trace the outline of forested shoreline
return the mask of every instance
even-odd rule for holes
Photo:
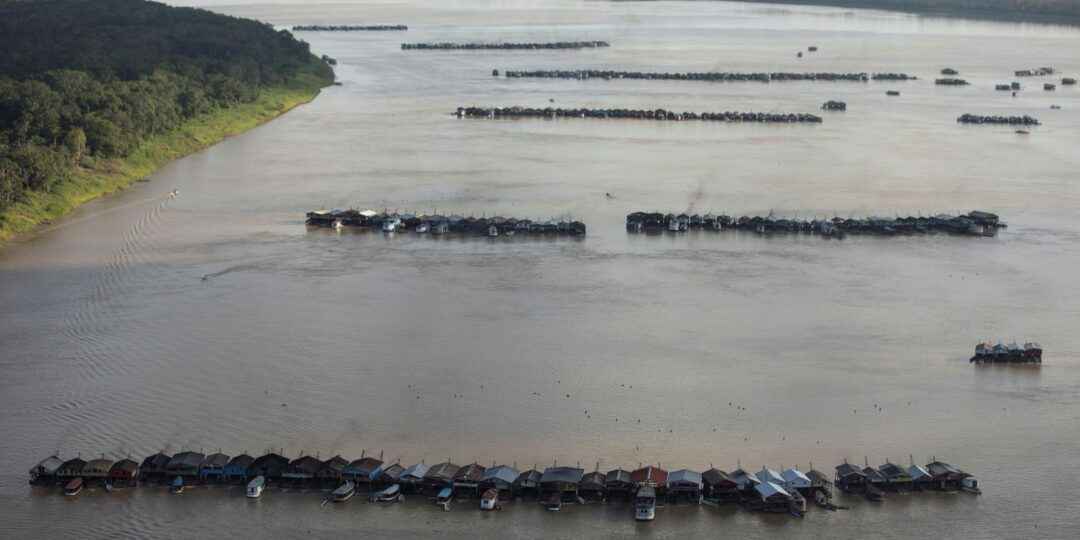
[[[274,101],[274,107],[287,108],[332,82],[334,76],[329,66],[311,54],[308,44],[262,23],[191,8],[177,8],[142,0],[0,0],[0,105],[0,234],[0,242],[12,232],[67,210],[41,208],[22,212],[16,225],[9,209],[35,201],[35,197],[56,193],[110,163],[130,157],[148,141],[161,139],[194,121],[228,116],[227,122],[245,122],[236,109],[251,109],[251,114],[264,115],[259,99]]]

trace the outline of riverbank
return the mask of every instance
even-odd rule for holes
[[[101,160],[74,168],[62,182],[49,192],[30,192],[21,200],[0,213],[0,246],[41,225],[64,216],[85,202],[128,187],[174,159],[188,155],[217,143],[229,137],[251,129],[315,98],[322,88],[333,82],[314,73],[302,73],[286,85],[263,88],[255,101],[213,111],[196,117],[171,132],[153,137],[145,141],[130,155],[122,159]]]

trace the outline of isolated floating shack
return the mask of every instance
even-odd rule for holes
[[[256,459],[245,453],[234,457],[225,466],[223,474],[223,480],[228,483],[243,483],[247,482],[248,477],[247,473],[248,469]]]
[[[86,463],[82,471],[82,476],[87,485],[102,484],[106,482],[108,473],[115,461],[103,457],[101,458],[92,460]]]
[[[847,462],[836,467],[836,476],[835,484],[840,491],[847,493],[861,493],[865,488],[867,484],[867,475],[857,467]]]
[[[137,480],[139,473],[139,464],[133,460],[126,458],[114,463],[110,468],[107,474],[107,479],[110,484],[115,487],[133,486],[137,484]]]
[[[383,461],[372,457],[364,457],[348,464],[342,471],[342,478],[346,480],[350,480],[356,483],[357,489],[370,489],[375,479],[382,471]]]
[[[339,455],[335,456],[324,462],[320,468],[315,473],[315,482],[317,487],[336,487],[341,484],[343,469],[349,465],[349,461]]]
[[[605,496],[608,501],[629,501],[633,490],[633,485],[630,472],[619,468],[608,472],[605,476]]]
[[[797,492],[806,497],[812,496],[812,481],[807,475],[795,469],[785,469],[781,474],[783,481],[780,485],[789,493]]]
[[[55,455],[51,455],[44,459],[28,471],[31,477],[31,483],[38,484],[50,483],[56,481],[56,472],[65,462]]]
[[[764,482],[753,487],[757,497],[753,502],[753,505],[756,509],[767,512],[788,512],[790,507],[792,496],[779,485],[773,482]]]
[[[739,501],[738,487],[738,483],[729,475],[725,472],[716,468],[712,468],[702,474],[703,490],[703,496],[707,499],[715,501],[719,504],[725,504]]]
[[[381,472],[378,474],[372,483],[372,490],[382,490],[399,483],[400,475],[405,471],[405,467],[397,463],[383,467]]]
[[[594,471],[585,474],[582,479],[580,484],[579,491],[580,495],[584,500],[593,502],[603,500],[605,496],[605,487],[606,475],[598,471]]]
[[[523,472],[518,476],[514,483],[514,490],[516,495],[522,498],[529,499],[538,499],[540,496],[540,481],[542,474],[535,469]]]
[[[424,493],[424,481],[430,467],[425,464],[421,463],[408,466],[400,473],[397,479],[399,484],[402,486],[402,490],[407,493]]]
[[[323,462],[316,458],[308,455],[304,455],[288,463],[290,464],[283,470],[281,476],[283,481],[295,486],[306,487],[314,485],[315,474],[321,467]]]
[[[467,465],[460,468],[457,473],[453,475],[453,490],[456,497],[471,498],[479,495],[478,489],[480,480],[485,472],[486,468],[475,463]]]
[[[266,483],[269,484],[273,481],[281,481],[283,472],[290,465],[290,460],[276,453],[271,452],[255,459],[247,471],[248,478],[254,478],[258,476],[263,476]]]
[[[515,480],[519,477],[520,473],[516,468],[505,465],[499,465],[486,470],[479,480],[479,490],[482,492],[490,489],[494,489],[498,491],[500,498],[510,498],[513,494]]]
[[[453,478],[457,473],[461,467],[450,462],[446,462],[431,466],[424,477],[423,483],[425,492],[430,493],[437,493],[444,488],[452,488],[453,484]]]
[[[904,468],[888,461],[878,469],[886,476],[886,490],[893,492],[910,492],[914,487],[914,481],[910,473]]]
[[[956,491],[960,489],[964,479],[970,476],[962,471],[953,467],[945,462],[935,461],[926,465],[926,470],[931,474],[939,489],[947,491]]]
[[[182,477],[185,481],[198,479],[200,467],[205,458],[204,454],[192,451],[185,451],[177,454],[171,458],[166,466],[166,475],[171,478],[178,476]]]
[[[557,494],[562,502],[576,502],[579,494],[579,489],[584,473],[583,469],[572,467],[550,467],[545,469],[540,479],[540,500],[546,502]]]
[[[696,502],[700,499],[703,485],[702,473],[685,469],[681,469],[669,473],[667,487],[670,498],[677,504],[682,503]]]
[[[210,455],[204,459],[200,466],[199,477],[201,482],[208,483],[219,483],[223,481],[224,477],[224,468],[230,461],[230,457],[222,453],[218,452]]]

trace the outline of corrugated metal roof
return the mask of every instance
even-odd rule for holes
[[[700,488],[702,485],[702,474],[697,472],[683,469],[671,472],[668,479],[668,485],[670,486],[676,484],[695,484]]]
[[[764,467],[754,475],[755,477],[763,483],[773,482],[779,484],[783,483],[783,477],[777,472]]]
[[[545,469],[540,479],[540,483],[556,482],[563,483],[580,483],[584,473],[583,469],[571,467],[550,467]]]
[[[453,479],[456,481],[460,480],[472,482],[478,481],[483,475],[486,470],[486,468],[475,463],[460,468],[457,473],[453,474]]]
[[[402,480],[418,480],[424,478],[429,470],[429,466],[422,464],[416,464],[406,467],[399,476],[398,478]]]
[[[431,479],[452,478],[457,473],[460,468],[461,467],[450,462],[445,462],[430,467],[427,472],[424,478],[427,479]]]
[[[632,482],[630,472],[620,468],[607,472],[605,479],[605,485],[617,483],[623,483],[628,484]]]
[[[812,483],[811,479],[805,474],[800,471],[793,469],[788,469],[780,473],[785,485],[799,487],[809,487]]]
[[[482,482],[493,480],[500,480],[508,483],[512,483],[516,480],[520,473],[517,469],[506,465],[500,465],[486,470],[479,480]]]
[[[713,468],[702,474],[702,482],[709,485],[716,485],[724,483],[737,483],[735,479],[723,471],[715,468]]]
[[[205,457],[203,454],[191,451],[187,451],[176,454],[171,458],[166,466],[166,469],[187,468],[198,468],[201,464]]]
[[[668,480],[668,472],[662,469],[650,466],[635,470],[631,474],[631,478],[633,483],[651,482],[660,485],[666,485]]]
[[[39,472],[43,474],[50,475],[54,473],[65,462],[55,455],[53,455],[46,458],[33,468],[30,471],[31,474],[38,474]]]
[[[246,470],[254,461],[253,457],[246,454],[242,454],[232,458],[227,465],[227,467],[232,467],[244,469]]]
[[[204,459],[200,466],[203,468],[211,467],[216,468],[223,468],[229,461],[230,457],[220,452],[211,455]]]
[[[606,478],[605,474],[597,471],[585,473],[582,478],[581,483],[582,487],[588,485],[603,488]]]
[[[778,494],[783,496],[786,498],[791,498],[790,494],[780,486],[772,482],[762,482],[761,484],[755,485],[754,489],[764,498],[768,498]]]

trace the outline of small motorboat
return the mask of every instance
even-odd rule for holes
[[[793,510],[801,512],[805,512],[807,509],[807,502],[804,496],[796,490],[792,490],[791,493],[792,498],[791,505]]]
[[[803,518],[804,516],[803,512],[795,509],[790,509],[789,512],[792,516],[799,518]]]
[[[184,489],[184,479],[180,476],[176,476],[170,486],[169,491],[170,493],[177,494],[182,493]]]
[[[888,96],[898,96],[900,95],[900,91],[890,90],[886,92],[887,97]]]
[[[84,480],[80,477],[73,479],[66,484],[63,489],[63,494],[66,496],[72,496],[76,495],[82,491],[84,484]]]
[[[332,502],[341,502],[346,501],[355,495],[355,483],[351,481],[346,481],[339,486],[332,492],[331,496]]]
[[[435,498],[435,503],[443,506],[445,511],[449,511],[450,505],[453,495],[451,488],[444,488],[440,491],[439,491]]]
[[[882,502],[884,499],[882,490],[873,485],[867,485],[864,496],[868,501],[875,502]]]
[[[1061,106],[1054,104],[1055,105],[1050,105],[1050,109],[1053,110],[1060,110],[1061,108]]]
[[[979,487],[978,480],[972,476],[961,479],[961,490],[972,493],[977,494],[981,494],[981,490]]]
[[[246,488],[246,498],[259,498],[265,486],[265,478],[261,475],[256,477],[249,482]]]
[[[495,237],[499,236],[499,232],[497,227],[495,225],[491,225],[488,229],[487,235],[490,237]]]
[[[1025,135],[1030,134],[1030,130],[1026,128],[1021,128],[1023,129],[1018,129],[1014,132],[1018,134],[1023,134]]]
[[[398,217],[387,217],[382,223],[382,230],[385,232],[393,232],[397,230],[402,227],[402,220]]]
[[[560,493],[554,492],[548,500],[546,505],[546,509],[553,512],[561,510],[562,502]]]
[[[499,503],[498,497],[499,493],[497,489],[492,488],[485,491],[482,496],[480,503],[480,510],[494,510]]]
[[[339,219],[335,219],[332,224],[332,227],[337,230],[339,230],[343,228],[344,224],[343,220]]]
[[[106,492],[113,492],[115,489],[113,485],[109,482],[106,482],[104,485]]]
[[[503,234],[506,236],[512,236],[515,234],[515,230],[508,230]]]
[[[719,506],[719,500],[714,498],[700,498],[700,504],[708,506]]]
[[[389,502],[397,500],[400,494],[400,487],[398,484],[394,484],[379,492],[374,496],[374,500],[381,502]]]
[[[429,224],[425,222],[421,222],[416,226],[415,231],[416,233],[421,234],[429,232]]]

